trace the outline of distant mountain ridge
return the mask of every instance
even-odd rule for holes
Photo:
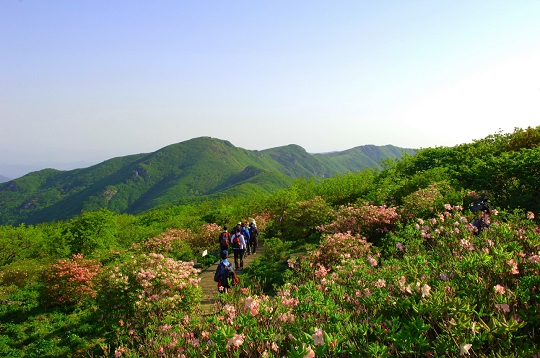
[[[13,180],[9,178],[4,176],[0,175],[0,183],[6,182],[11,180]]]
[[[165,147],[154,152],[114,158],[90,167],[66,171],[47,169],[30,173],[20,178],[0,184],[0,201],[4,209],[0,213],[0,224],[36,223],[66,219],[80,214],[82,210],[90,211],[105,208],[118,213],[138,213],[158,207],[188,203],[227,196],[240,196],[255,192],[272,192],[290,185],[296,178],[325,177],[379,166],[380,159],[398,159],[405,153],[414,154],[414,150],[390,146],[360,146],[345,151],[322,154],[310,154],[296,144],[258,151],[239,148],[227,141],[208,137],[200,137]]]

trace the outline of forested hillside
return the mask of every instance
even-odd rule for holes
[[[266,194],[288,186],[297,178],[317,177],[322,178],[342,173],[378,167],[381,159],[394,159],[415,151],[389,146],[378,147],[372,146],[360,147],[339,153],[311,155],[299,146],[293,145],[261,151],[251,151],[233,146],[230,142],[206,137],[201,137],[165,147],[153,153],[133,155],[111,159],[88,168],[65,171],[49,169],[31,173],[21,178],[0,185],[0,201],[3,207],[0,213],[0,224],[37,223],[70,218],[78,215],[83,211],[94,211],[104,208],[117,213],[139,213],[155,208],[200,202],[228,196],[247,196],[255,193]]]
[[[483,139],[453,147],[425,148],[410,156],[384,162],[384,168],[334,175],[322,180],[300,177],[287,187],[264,195],[256,193],[150,210],[137,214],[118,214],[106,209],[87,211],[69,220],[34,225],[0,226],[0,355],[8,357],[102,357],[158,357],[162,356],[221,357],[532,357],[540,357],[540,229],[538,217],[540,213],[540,127],[515,130],[508,134],[497,133]],[[257,222],[262,249],[247,269],[239,273],[241,283],[228,294],[214,294],[218,302],[211,313],[201,311],[202,293],[194,260],[206,266],[216,260],[218,235],[223,225],[233,226],[239,221]],[[316,169],[315,161],[299,170]],[[245,152],[245,158],[260,154]],[[269,154],[278,156],[281,148]]]

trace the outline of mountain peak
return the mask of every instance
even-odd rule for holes
[[[258,151],[236,147],[228,141],[210,137],[199,137],[170,145],[153,152],[113,158],[91,167],[67,171],[43,170],[28,174],[21,178],[0,185],[0,202],[5,203],[0,215],[0,224],[36,223],[54,220],[63,220],[80,214],[82,210],[92,211],[104,208],[120,213],[140,213],[157,207],[204,201],[227,196],[236,197],[257,191],[268,193],[281,189],[291,184],[296,178],[325,177],[376,166],[381,158],[397,158],[401,156],[399,149],[371,146],[367,148],[357,147],[346,151],[327,154],[310,154],[301,146],[294,144]]]

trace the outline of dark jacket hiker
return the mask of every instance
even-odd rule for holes
[[[249,229],[247,225],[243,223],[241,223],[241,233],[244,238],[245,244],[245,252],[246,254],[250,254],[250,234]]]
[[[236,286],[239,282],[238,278],[231,263],[227,259],[227,252],[221,252],[221,261],[218,266],[215,273],[214,277],[214,281],[217,282],[219,292],[228,292],[231,287]]]
[[[256,226],[255,222],[252,222],[249,227],[250,239],[249,244],[249,248],[251,252],[251,254],[255,254],[258,246],[258,240],[259,232]]]

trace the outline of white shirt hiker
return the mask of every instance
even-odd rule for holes
[[[244,237],[241,233],[234,233],[231,238],[231,243],[234,243],[235,238],[238,236],[240,241],[240,247],[236,249],[241,249],[239,250],[245,249],[245,245],[246,245]],[[233,249],[235,249],[234,247],[233,245]]]

